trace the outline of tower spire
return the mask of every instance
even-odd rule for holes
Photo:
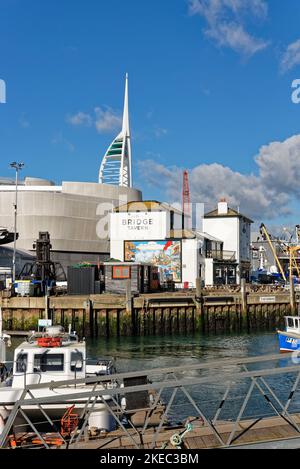
[[[130,137],[130,133],[129,116],[129,108],[128,89],[128,73],[126,73],[125,86],[124,104],[123,117],[122,131],[124,135],[126,135]]]
[[[126,73],[125,82],[125,89],[124,104],[122,128],[121,132],[113,141],[109,147],[102,161],[99,172],[99,183],[111,184],[128,187],[132,187],[131,153],[131,143],[129,117],[128,82],[128,73]]]

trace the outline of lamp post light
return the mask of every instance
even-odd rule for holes
[[[9,166],[15,169],[15,191],[14,212],[14,238],[13,259],[13,283],[15,282],[16,278],[16,252],[17,230],[17,212],[18,190],[18,172],[24,167],[24,163],[12,162]]]

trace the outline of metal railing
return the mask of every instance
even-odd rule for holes
[[[80,411],[80,425],[72,434],[68,441],[58,430],[58,436],[61,440],[62,447],[75,446],[79,445],[87,428],[90,415],[96,411],[96,404],[102,403],[133,447],[143,448],[143,437],[149,427],[152,416],[163,400],[164,405],[160,421],[155,427],[152,438],[151,447],[155,449],[162,437],[161,432],[166,421],[179,416],[184,420],[191,416],[191,412],[195,413],[194,419],[201,427],[205,427],[214,438],[216,447],[227,448],[239,443],[240,438],[268,417],[279,417],[284,425],[289,425],[300,444],[300,425],[295,413],[300,411],[300,400],[295,397],[299,394],[300,370],[299,363],[294,361],[291,354],[284,355],[276,354],[257,357],[218,360],[187,366],[153,369],[105,376],[32,385],[27,386],[13,407],[0,438],[0,447],[6,447],[17,418],[20,414],[43,445],[48,449],[49,445],[37,425],[28,414],[28,406],[37,406],[46,422],[57,432],[57,426],[47,413],[47,405],[63,403],[70,406],[73,400],[84,400],[84,406]],[[121,401],[129,393],[143,392],[154,393],[153,401],[144,409],[145,419],[142,427],[135,426],[130,417],[125,424],[123,419],[130,414],[121,406]],[[47,389],[54,391],[62,387],[83,385],[82,390],[78,393],[68,389],[67,404],[58,394],[47,397],[37,397],[38,391]],[[148,376],[149,384],[134,386],[122,387],[123,380],[140,376]],[[230,422],[230,431],[225,434],[219,428],[221,416],[223,422]],[[251,412],[247,409],[252,399],[256,405],[259,399],[263,407],[254,406]],[[109,382],[113,377],[116,387],[105,388],[104,384]],[[141,410],[131,408],[130,415]],[[109,433],[103,446],[110,442]],[[282,391],[283,383],[286,388]],[[240,426],[243,421],[242,431]]]
[[[215,260],[221,260],[232,261],[236,261],[236,252],[232,251],[227,251],[213,250],[210,250],[206,251],[206,258],[212,258]]]

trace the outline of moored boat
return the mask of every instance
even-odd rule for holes
[[[80,393],[94,390],[93,385],[83,384],[69,384],[70,380],[81,380],[92,376],[109,375],[114,372],[113,362],[109,360],[101,360],[91,365],[87,363],[85,341],[80,341],[75,333],[67,332],[60,326],[46,327],[42,333],[35,333],[15,349],[13,365],[10,373],[6,364],[7,373],[0,385],[0,435],[13,406],[21,397],[27,385],[49,383],[49,387],[36,388],[31,392],[35,398],[47,398],[53,396],[57,396],[57,402],[53,404],[44,404],[43,408],[51,419],[61,419],[67,408],[74,405],[76,410],[79,414],[86,405],[87,399],[81,397]],[[111,431],[114,427],[115,423],[107,407],[110,403],[112,397],[108,394],[96,400],[93,412],[90,417],[89,425],[99,430]],[[41,416],[40,409],[35,405],[29,405],[24,407],[29,418],[40,420]],[[114,386],[113,379],[104,385],[98,384],[101,390]],[[51,389],[51,384],[53,382],[63,382],[62,386]],[[27,422],[21,416],[18,420],[18,425],[23,425]],[[69,394],[73,394],[73,399],[69,399]],[[74,399],[75,394],[78,394],[78,399]],[[2,347],[4,342],[4,338],[2,338]],[[0,336],[4,336],[0,330]]]
[[[277,330],[279,342],[280,352],[284,353],[285,352],[291,352],[300,350],[300,317],[290,316],[285,316],[285,331]]]

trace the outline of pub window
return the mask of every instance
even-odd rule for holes
[[[222,278],[222,269],[221,268],[217,268],[216,271],[216,277],[218,278]]]
[[[130,279],[131,277],[131,270],[129,266],[113,266],[112,269],[112,278],[115,279]]]

